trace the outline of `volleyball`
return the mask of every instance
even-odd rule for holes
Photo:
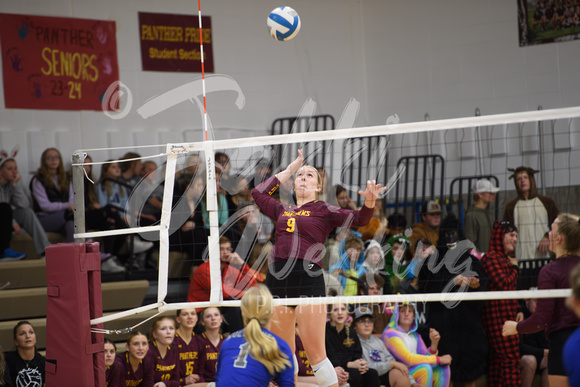
[[[280,41],[287,41],[293,39],[298,33],[301,26],[301,22],[299,16],[295,10],[287,6],[283,6],[275,9],[269,14],[267,21],[268,30],[273,38]]]

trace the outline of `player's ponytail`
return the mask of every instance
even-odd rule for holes
[[[251,356],[256,360],[263,364],[271,374],[275,374],[292,365],[286,355],[281,352],[275,338],[263,332],[261,328],[269,322],[273,314],[272,295],[265,285],[258,285],[245,291],[241,301],[241,310],[246,326],[244,330],[244,337],[250,345],[249,351]]]

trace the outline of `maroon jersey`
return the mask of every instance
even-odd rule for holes
[[[125,386],[125,384],[120,384],[121,382],[123,372],[121,371],[121,367],[119,362],[115,361],[111,366],[106,367],[105,386],[108,387],[118,387]]]
[[[200,355],[203,359],[203,367],[201,376],[205,382],[215,381],[215,376],[218,356],[223,342],[223,337],[220,333],[220,340],[217,346],[214,346],[212,342],[206,337],[205,332],[200,335],[196,335],[201,351]]]
[[[154,368],[154,383],[163,382],[168,387],[180,387],[179,376],[179,369],[177,348],[172,345],[168,347],[165,357],[161,357],[160,352],[155,342],[149,342],[149,349],[147,355],[150,364],[152,364]]]
[[[134,371],[129,361],[129,353],[125,352],[124,354],[117,356],[115,360],[116,366],[118,366],[120,371],[119,374],[121,379],[120,382],[120,386],[133,387],[152,387],[154,384],[154,373],[153,366],[146,357],[140,363],[136,371]]]
[[[202,348],[194,333],[188,345],[178,333],[176,333],[173,345],[176,349],[178,353],[178,359],[180,367],[180,382],[183,386],[185,378],[189,375],[194,374],[201,376],[200,382],[203,382],[202,371],[204,367],[203,358],[200,356],[202,352]]]
[[[290,258],[295,258],[307,260],[320,266],[325,241],[332,230],[336,227],[359,227],[368,224],[373,214],[373,209],[365,206],[360,210],[347,210],[316,200],[305,204],[300,207],[293,205],[280,203],[270,196],[278,189],[280,183],[276,176],[272,176],[254,189],[252,194],[256,204],[264,214],[276,221],[275,245],[272,253],[275,261],[284,261]]]

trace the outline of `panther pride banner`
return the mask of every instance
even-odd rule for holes
[[[201,60],[199,18],[192,15],[139,12],[139,29],[142,65],[143,71],[192,72],[202,72]],[[204,60],[204,72],[214,73],[213,50],[211,20],[210,16],[202,16],[202,31],[201,40],[203,44]]]
[[[111,21],[57,17],[50,17],[0,13],[0,39],[2,60],[5,108],[68,110],[103,110],[101,100],[111,84],[119,80],[116,40],[116,23]],[[114,104],[105,109],[117,108]]]

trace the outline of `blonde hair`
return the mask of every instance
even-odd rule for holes
[[[273,310],[272,295],[266,286],[259,285],[246,290],[241,301],[241,310],[244,322],[246,326],[244,330],[244,336],[246,340],[250,345],[249,350],[252,357],[264,365],[270,374],[276,374],[292,365],[285,354],[281,352],[274,337],[263,332],[261,328],[269,322],[272,316]]]
[[[555,221],[558,225],[558,234],[564,237],[564,244],[566,251],[570,254],[577,254],[580,249],[580,228],[579,217],[575,215],[567,213],[563,213],[557,216]]]

